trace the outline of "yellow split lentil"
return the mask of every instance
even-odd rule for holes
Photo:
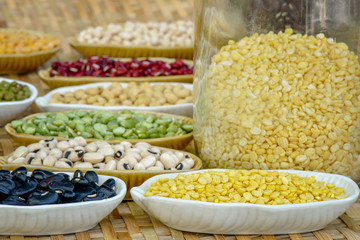
[[[305,203],[346,198],[343,188],[336,187],[334,184],[316,181],[315,176],[307,177],[301,177],[297,175],[286,172],[259,170],[228,170],[222,171],[210,170],[202,173],[182,174],[178,174],[174,179],[165,178],[161,178],[156,182],[152,183],[145,193],[144,197],[154,196],[158,196],[181,199],[220,203],[229,203],[233,202],[261,204],[273,205]]]
[[[38,33],[34,32],[16,29],[2,29],[0,32],[0,54],[18,54],[16,53],[23,54],[30,53],[39,51],[43,51],[52,49],[56,47],[60,44],[60,40],[57,37]]]
[[[345,43],[338,43],[322,34],[314,36],[295,34],[288,28],[285,32],[261,34],[256,34],[244,38],[237,42],[231,41],[212,57],[211,62],[201,81],[201,95],[197,96],[194,114],[194,136],[199,155],[203,160],[204,168],[259,169],[284,169],[307,170],[341,174],[349,176],[356,180],[360,178],[360,69],[358,59],[355,53],[349,50]]]

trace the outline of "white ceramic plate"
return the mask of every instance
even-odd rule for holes
[[[29,89],[31,93],[30,97],[26,99],[19,101],[0,102],[0,126],[5,124],[11,120],[15,119],[15,118],[27,109],[33,102],[37,96],[38,92],[36,88],[36,87],[29,83],[21,81],[4,78],[0,77],[0,82],[3,81],[11,82],[15,81],[21,84],[28,86]]]
[[[120,179],[115,177],[99,175],[99,183],[101,184],[110,178],[114,178],[116,184],[115,186],[116,196],[104,200],[63,204],[56,204],[33,206],[16,206],[0,204],[0,235],[47,235],[64,234],[84,231],[94,227],[99,222],[116,208],[120,204],[124,197],[126,192],[126,184]],[[72,177],[74,173],[65,173]]]
[[[315,176],[316,180],[335,184],[336,186],[344,188],[345,193],[348,197],[344,199],[300,204],[272,205],[265,205],[245,203],[213,203],[190,200],[175,199],[156,196],[144,197],[145,192],[152,182],[156,182],[161,177],[173,178],[180,173],[158,175],[149,179],[139,186],[131,189],[132,199],[148,213],[158,219],[166,225],[173,228],[184,231],[195,232],[218,234],[283,234],[307,232],[318,230],[324,227],[343,213],[357,200],[359,193],[359,189],[356,183],[349,178],[339,175],[313,172],[290,170],[286,170],[286,172],[293,173],[303,177],[308,176]],[[191,174],[197,172],[203,172],[209,170],[201,170],[181,174]],[[223,169],[215,169],[223,171]]]
[[[79,89],[84,89],[88,87],[94,87],[101,86],[105,88],[111,85],[111,82],[104,83],[97,83],[66,87],[59,88],[51,91],[47,94],[41,97],[38,97],[35,102],[40,110],[46,112],[52,112],[70,110],[76,109],[79,110],[98,110],[119,111],[127,109],[134,111],[146,111],[175,114],[192,117],[193,113],[193,104],[189,103],[173,105],[159,106],[142,107],[124,106],[99,106],[84,104],[71,104],[49,103],[49,101],[51,98],[52,94],[57,93],[73,92]],[[180,83],[176,83],[177,84],[183,84],[185,88],[193,90],[192,84]],[[128,83],[120,83],[123,88],[127,87]],[[160,83],[149,83],[152,85],[158,84]]]

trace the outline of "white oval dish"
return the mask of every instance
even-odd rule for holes
[[[98,175],[100,184],[101,184],[111,177],[115,180],[115,188],[116,194],[114,197],[102,200],[76,203],[56,204],[33,206],[16,206],[0,204],[0,235],[48,235],[65,234],[84,231],[92,228],[105,217],[109,214],[120,204],[124,197],[126,192],[126,185],[121,179],[114,177],[102,175]],[[72,177],[74,173],[65,173]]]
[[[58,88],[49,92],[45,95],[36,99],[35,102],[40,110],[46,112],[52,112],[70,110],[76,109],[79,110],[98,110],[119,111],[127,109],[127,110],[138,111],[146,111],[175,114],[192,117],[193,113],[193,104],[191,103],[161,106],[138,107],[134,106],[100,106],[85,104],[71,104],[49,103],[49,101],[51,98],[52,94],[57,93],[73,92],[79,89],[84,89],[88,87],[96,87],[101,86],[105,88],[111,85],[111,82],[105,82],[103,83],[96,83],[65,87]],[[178,84],[182,84],[186,88],[193,90],[192,84],[180,83],[169,83],[174,85]],[[127,87],[128,83],[120,83],[123,88]],[[149,83],[152,85],[161,84],[165,83]]]
[[[20,101],[16,101],[0,102],[0,126],[5,124],[11,120],[15,118],[27,109],[34,101],[38,94],[37,88],[31,84],[26,82],[15,80],[0,77],[0,82],[3,81],[12,82],[14,81],[24,85],[28,86],[29,89],[31,93],[30,97],[26,99]]]
[[[145,192],[152,182],[156,182],[160,177],[172,178],[181,173],[166,174],[158,175],[149,179],[139,186],[131,189],[132,199],[148,213],[158,219],[167,226],[184,231],[217,234],[283,234],[309,232],[323,228],[342,214],[357,200],[359,193],[359,189],[357,185],[354,181],[347,177],[339,175],[305,171],[289,170],[277,170],[296,174],[302,177],[315,176],[316,180],[335,184],[335,186],[344,188],[345,193],[348,197],[343,199],[301,204],[267,205],[244,203],[214,203],[189,200],[176,199],[156,196],[144,197]],[[200,170],[182,174],[190,174],[198,172],[203,172],[209,170]],[[225,169],[213,169],[223,171]]]

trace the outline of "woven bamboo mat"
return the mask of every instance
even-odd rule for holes
[[[80,56],[67,44],[67,38],[90,26],[104,25],[110,23],[119,23],[127,20],[142,21],[169,21],[181,19],[193,19],[193,0],[0,0],[0,27],[22,28],[54,34],[62,39],[61,50],[50,62],[57,60],[63,61],[76,59]],[[51,240],[72,239],[84,240],[89,239],[156,239],[165,240],[169,239],[204,240],[231,240],[235,239],[240,240],[263,240],[286,239],[299,240],[303,239],[310,240],[317,239],[322,240],[339,239],[360,240],[360,203],[354,204],[347,212],[330,224],[323,230],[311,233],[286,235],[264,235],[242,236],[198,234],[178,231],[167,227],[157,220],[147,215],[141,208],[131,201],[127,201],[120,204],[109,216],[104,219],[93,229],[80,233],[64,235],[34,237],[14,236],[0,236],[0,240],[6,239],[17,240],[28,239]],[[19,75],[3,75],[7,77],[29,82],[35,85],[39,91],[39,95],[43,95],[50,90],[40,79],[35,72]],[[3,128],[0,128],[0,155],[8,155],[18,146],[8,138]],[[33,106],[23,114],[26,115],[38,111]],[[48,62],[44,67],[50,66]]]

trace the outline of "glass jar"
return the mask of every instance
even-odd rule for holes
[[[205,168],[270,169],[290,169],[319,171],[345,175],[360,180],[360,67],[358,59],[360,21],[360,1],[354,0],[216,0],[195,0],[195,36],[196,40],[194,88],[195,105],[194,112],[194,132],[195,146]]]

